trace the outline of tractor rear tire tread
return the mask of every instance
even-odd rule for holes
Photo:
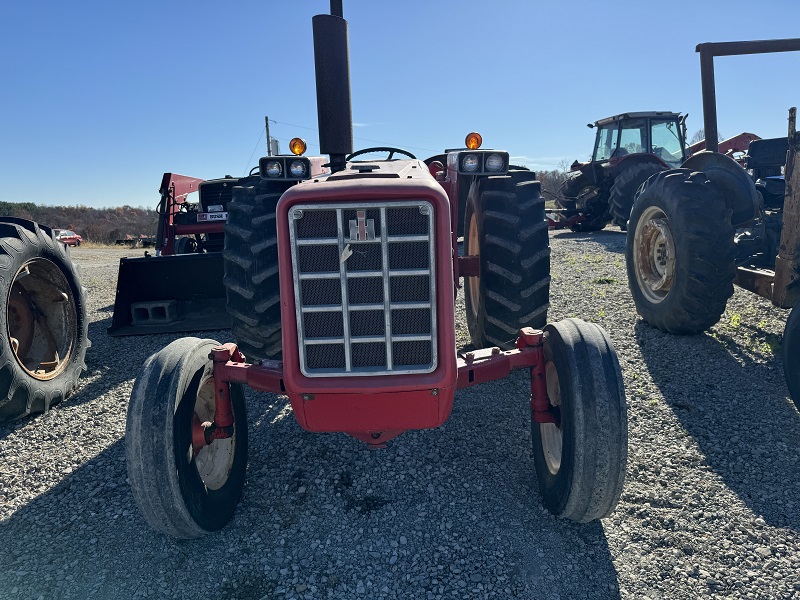
[[[529,326],[539,328],[544,326],[549,305],[550,257],[548,232],[539,182],[533,180],[534,173],[519,171],[503,177],[492,177],[477,181],[470,190],[465,217],[465,235],[469,234],[469,220],[475,213],[478,228],[480,263],[480,299],[477,307],[473,307],[470,297],[470,286],[475,285],[475,278],[467,278],[465,284],[468,323],[472,342],[476,347],[498,346],[505,348],[513,348],[519,329]]]
[[[782,359],[785,377],[791,398],[795,404],[798,410],[800,410],[800,302],[798,302],[791,311],[785,326],[782,345]]]
[[[734,229],[731,223],[731,209],[726,207],[724,199],[703,174],[683,169],[672,169],[657,174],[644,183],[636,197],[629,221],[626,250],[626,259],[629,284],[637,311],[651,326],[670,334],[694,334],[704,331],[718,322],[733,291],[733,282],[736,270],[735,259]],[[638,223],[644,210],[652,206],[658,207],[667,217],[675,246],[675,275],[670,290],[660,302],[654,303],[647,299],[639,287],[634,260],[634,243]]]
[[[30,260],[37,259],[49,261],[60,270],[69,286],[74,303],[75,312],[73,316],[75,325],[74,340],[68,361],[63,370],[54,378],[47,380],[37,380],[21,367],[12,348],[8,328],[8,305],[0,311],[0,328],[4,333],[0,338],[0,422],[21,418],[30,414],[44,412],[68,397],[76,390],[80,375],[86,370],[85,357],[90,343],[88,339],[88,321],[86,315],[86,289],[81,285],[76,266],[71,259],[68,247],[56,239],[51,229],[26,219],[5,216],[0,218],[0,296],[8,299],[19,269]]]
[[[248,186],[234,187],[232,200],[228,208],[229,215],[225,228],[225,248],[223,254],[225,265],[224,283],[226,290],[228,312],[232,319],[232,332],[240,351],[249,359],[280,359],[282,350],[276,219],[275,209],[281,194],[260,181]]]
[[[625,230],[632,210],[635,195],[640,186],[651,176],[666,169],[664,167],[655,163],[646,162],[632,165],[617,175],[609,192],[609,208],[614,224]]]

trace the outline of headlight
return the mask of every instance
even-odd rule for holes
[[[302,177],[306,175],[306,165],[304,161],[299,160],[291,161],[290,168],[290,172],[293,177]]]
[[[282,167],[280,162],[276,161],[270,161],[266,163],[266,175],[269,177],[280,177],[282,174]]]
[[[479,163],[478,156],[470,154],[463,157],[462,163],[462,169],[467,172],[473,172],[478,170]]]
[[[486,160],[486,171],[501,171],[504,166],[504,161],[502,157],[498,154],[490,154]]]

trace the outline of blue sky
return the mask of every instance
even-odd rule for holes
[[[4,33],[0,37],[0,172],[3,183],[0,201],[99,206],[156,206],[161,173],[170,171],[203,178],[245,174],[265,152],[264,115],[272,119],[271,130],[285,152],[291,136],[305,137],[311,153],[318,153],[311,16],[329,11],[328,0],[194,2],[175,0],[121,2],[35,0],[3,3],[0,13]],[[615,1],[538,2],[517,0],[404,1],[344,0],[344,14],[349,23],[355,148],[389,144],[406,148],[421,158],[463,143],[466,133],[475,129],[483,135],[484,147],[503,149],[533,169],[549,169],[589,154],[594,136],[585,123],[623,111],[666,110],[688,113],[689,134],[702,127],[698,42],[797,37],[800,7],[798,0],[669,2]],[[746,130],[768,138],[786,134],[787,107],[800,104],[800,52],[715,59],[720,131],[726,138]]]

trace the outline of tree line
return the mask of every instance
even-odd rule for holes
[[[17,203],[0,201],[0,214],[33,220],[48,227],[72,230],[81,235],[84,240],[99,243],[113,244],[116,240],[131,237],[155,237],[158,218],[155,209],[127,206],[104,208],[97,208],[85,206],[42,206],[27,202]]]
[[[0,214],[33,220],[50,228],[68,229],[76,232],[86,241],[107,244],[112,244],[117,240],[128,238],[155,237],[158,219],[157,211],[151,208],[126,206],[105,208],[97,208],[85,206],[43,206],[28,202],[17,203],[0,201]],[[567,174],[568,165],[564,164],[564,168],[546,171],[537,171],[537,178],[541,182],[542,194],[546,200],[553,200]]]

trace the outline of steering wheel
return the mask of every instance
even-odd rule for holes
[[[401,154],[410,158],[411,159],[417,159],[414,155],[405,150],[393,147],[375,147],[371,148],[368,148],[357,151],[347,156],[345,160],[348,162],[352,160],[356,157],[362,155],[375,152],[388,152],[388,157],[384,160],[392,160],[395,153]]]

